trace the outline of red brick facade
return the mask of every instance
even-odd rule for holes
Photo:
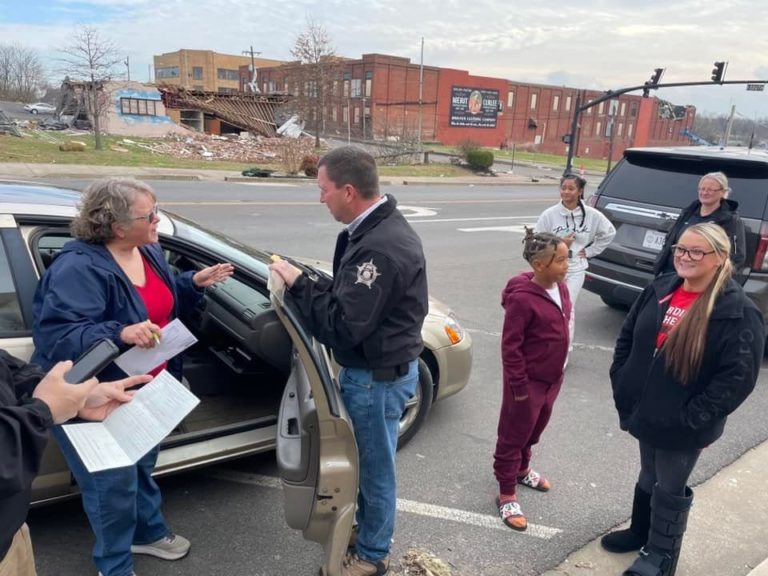
[[[372,139],[403,139],[416,140],[421,126],[421,140],[453,145],[469,140],[484,146],[524,147],[547,153],[566,154],[568,145],[561,138],[569,133],[577,98],[583,103],[604,96],[602,92],[516,82],[503,79],[475,76],[464,70],[424,66],[421,103],[419,103],[420,67],[406,58],[366,53],[360,60],[346,60],[341,67],[340,77],[328,98],[323,120],[326,135]],[[680,133],[686,128],[692,129],[695,116],[695,107],[672,106],[658,99],[626,94],[588,109],[581,114],[576,156],[607,159],[610,150],[616,160],[627,146],[684,145],[689,141]],[[298,88],[290,85],[291,72],[299,65],[293,64],[259,70],[259,84],[264,92],[293,91]],[[241,75],[247,79],[248,67],[242,67]],[[611,112],[613,129],[611,139]]]

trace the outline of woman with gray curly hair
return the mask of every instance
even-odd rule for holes
[[[35,293],[33,333],[35,349],[32,360],[47,370],[58,361],[76,358],[101,339],[108,338],[122,350],[133,346],[152,348],[162,327],[195,306],[202,296],[204,288],[229,277],[233,272],[232,264],[218,264],[196,271],[174,274],[168,265],[158,239],[159,215],[155,192],[144,182],[128,178],[107,178],[93,183],[84,191],[78,213],[71,226],[75,240],[67,244],[46,271]],[[187,555],[190,541],[171,532],[160,510],[161,500],[159,488],[151,477],[158,455],[157,447],[132,466],[94,473],[88,472],[61,428],[56,427],[54,434],[81,491],[84,507],[95,535],[93,561],[103,576],[129,576],[134,575],[132,553],[147,554],[168,560],[175,560]],[[150,372],[155,375],[165,368],[181,381],[181,357],[175,357]],[[101,380],[115,380],[125,376],[113,363],[98,375]]]

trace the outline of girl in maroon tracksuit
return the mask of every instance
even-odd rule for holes
[[[563,369],[568,349],[568,322],[571,312],[571,304],[565,280],[569,260],[568,248],[562,239],[548,233],[535,233],[527,227],[523,255],[534,270],[511,278],[502,294],[502,305],[506,311],[502,336],[503,397],[498,427],[498,436],[494,460],[494,472],[500,488],[497,503],[502,521],[510,528],[521,531],[527,529],[527,521],[517,500],[516,487],[521,484],[540,491],[549,491],[550,483],[530,467],[531,447],[537,443],[550,418],[563,378]]]

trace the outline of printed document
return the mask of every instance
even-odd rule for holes
[[[162,328],[159,342],[152,348],[142,348],[135,346],[121,355],[115,360],[115,364],[128,375],[139,375],[146,374],[164,362],[180,353],[198,341],[181,321],[177,318]]]
[[[103,422],[76,423],[64,425],[63,429],[89,472],[95,472],[132,465],[163,440],[191,411],[199,403],[199,399],[170,374],[164,370],[149,383],[138,390],[132,400],[115,409]]]

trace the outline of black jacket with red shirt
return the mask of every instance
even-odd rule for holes
[[[717,299],[709,321],[702,363],[697,377],[685,386],[667,369],[663,349],[656,354],[656,338],[670,300],[667,296],[683,283],[675,273],[659,276],[642,292],[625,320],[616,343],[610,375],[614,399],[621,427],[639,440],[656,448],[671,450],[702,449],[721,436],[728,416],[746,399],[753,389],[760,370],[765,342],[764,317],[732,278],[726,283]]]
[[[32,481],[38,472],[41,460],[48,438],[48,430],[53,424],[50,409],[42,400],[32,398],[32,392],[44,375],[43,371],[35,365],[25,363],[0,349],[0,455],[0,531],[0,562],[4,558],[16,533],[25,521],[29,507]]]
[[[514,392],[516,396],[525,395],[529,385],[547,386],[562,383],[563,369],[568,351],[568,323],[571,312],[571,302],[565,282],[557,284],[562,304],[562,310],[541,286],[532,281],[533,273],[527,272],[511,278],[502,293],[502,303],[505,313],[501,350],[505,393]]]

